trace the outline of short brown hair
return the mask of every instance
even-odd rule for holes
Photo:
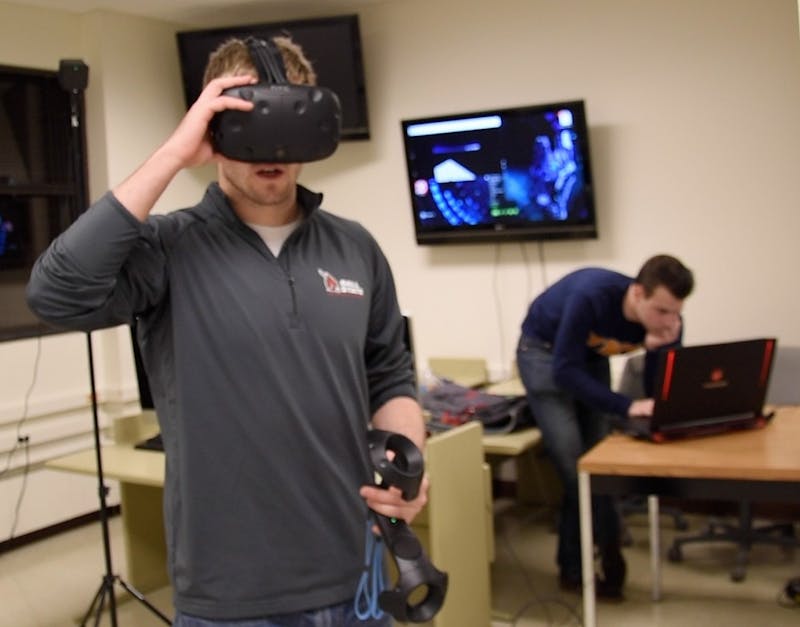
[[[645,293],[649,298],[657,287],[664,286],[676,299],[683,300],[689,296],[693,289],[694,285],[693,273],[676,258],[670,255],[662,254],[653,256],[644,263],[636,277],[634,282],[643,286]]]
[[[257,76],[258,72],[252,58],[247,44],[243,39],[231,38],[222,43],[219,47],[210,54],[203,78],[203,88],[213,79],[221,76],[251,74]],[[316,85],[316,74],[310,62],[306,57],[300,45],[295,42],[287,35],[272,37],[282,56],[288,82],[296,84]]]

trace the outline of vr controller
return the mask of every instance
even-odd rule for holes
[[[425,554],[418,539],[403,520],[391,518],[373,512],[384,540],[395,562],[399,576],[393,588],[382,591],[379,598],[379,606],[398,621],[419,623],[431,620],[441,608],[445,599],[449,575],[436,569]],[[400,489],[405,500],[416,498],[423,475],[424,462],[421,452],[408,438],[399,434],[373,429],[367,433],[371,459],[375,472],[381,476],[383,487],[395,486]],[[411,604],[410,598],[421,594],[425,595],[420,602]],[[391,451],[395,454],[390,461],[387,451]]]
[[[339,101],[335,93],[325,87],[291,84],[286,80],[282,57],[274,42],[250,38],[247,42],[251,57],[258,70],[260,82],[253,86],[236,87],[225,90],[223,94],[241,98],[255,103],[251,111],[226,110],[217,113],[211,121],[210,128],[213,148],[230,159],[249,162],[276,163],[299,163],[320,160],[329,156],[337,149],[341,130],[341,111]]]

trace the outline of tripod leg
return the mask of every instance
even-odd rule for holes
[[[116,599],[114,591],[114,582],[117,577],[110,572],[105,576],[105,580],[109,601],[109,605],[111,624],[112,627],[117,627],[118,623],[117,618],[117,614]],[[99,619],[100,615],[98,613],[98,626],[99,624]],[[109,558],[109,569],[110,567],[110,556]],[[109,557],[110,553],[108,553]]]
[[[98,627],[107,594],[109,603],[111,626],[117,627],[117,611],[114,590],[114,584],[117,580],[127,591],[166,623],[171,624],[169,619],[145,599],[143,595],[113,574],[113,567],[111,557],[110,536],[108,518],[108,510],[106,498],[109,489],[105,486],[102,458],[102,452],[94,371],[94,362],[91,335],[88,331],[86,335],[91,391],[91,400],[94,438],[100,508],[99,510],[103,544],[105,568],[105,574],[102,585],[91,605],[82,623],[83,627],[96,606],[96,616],[95,627]]]
[[[105,607],[106,595],[110,595],[109,597],[112,607],[112,624],[116,627],[115,608],[113,590],[113,580],[109,583],[109,579],[105,576],[81,623],[81,627],[85,627],[91,615],[95,615],[94,627],[98,627],[103,611]]]
[[[95,627],[99,627],[102,615],[103,605],[102,603],[97,609],[97,611],[95,615],[94,626]],[[108,590],[104,590],[104,595],[108,594]],[[113,619],[112,617],[112,621],[113,623]]]
[[[102,583],[98,590],[81,622],[81,627],[85,627],[89,618],[97,608],[98,616],[101,612],[104,605],[105,587],[104,583]]]
[[[151,611],[164,621],[166,624],[171,625],[172,621],[144,597],[140,592],[118,577],[117,580],[124,589],[135,598],[142,603]]]

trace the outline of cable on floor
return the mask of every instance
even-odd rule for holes
[[[533,582],[522,561],[513,546],[507,526],[503,525],[501,529],[501,535],[503,539],[503,546],[518,568],[533,599],[522,605],[513,615],[511,625],[516,626],[518,622],[527,612],[530,608],[535,606],[540,607],[544,613],[546,624],[552,626],[559,624],[573,625],[571,624],[582,625],[582,615],[569,603],[558,597],[552,598],[541,597],[536,591]],[[573,621],[566,623],[555,623],[550,607],[552,605],[565,608]],[[546,508],[542,508],[522,522],[523,525],[533,521],[547,512]]]

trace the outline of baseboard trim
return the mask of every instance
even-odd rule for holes
[[[100,520],[100,511],[99,510],[79,516],[18,536],[13,537],[7,540],[0,542],[0,554],[7,552],[12,550],[53,536],[63,532],[81,527],[96,522]],[[120,512],[120,505],[108,506],[108,517],[118,516]]]

